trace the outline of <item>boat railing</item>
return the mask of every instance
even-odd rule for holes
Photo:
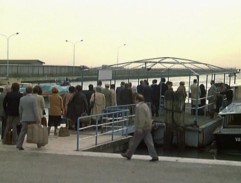
[[[115,139],[119,137],[128,136],[128,126],[130,116],[129,115],[129,110],[127,109],[120,109],[115,111],[109,112],[110,110],[106,109],[103,113],[92,115],[79,117],[77,120],[77,145],[76,150],[79,151],[80,149],[80,144],[85,140],[94,139],[93,141],[93,145],[96,146],[100,144],[101,143],[99,140],[101,136],[105,136],[109,135],[111,139],[110,140],[110,141],[114,141]],[[84,131],[89,130],[93,131],[94,128],[94,133],[90,133],[89,135],[84,135],[84,137],[80,138],[80,136]],[[83,121],[87,121],[89,120],[91,121],[91,125],[83,127],[80,127],[82,122]]]

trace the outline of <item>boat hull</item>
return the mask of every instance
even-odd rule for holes
[[[214,133],[217,147],[218,150],[236,150],[241,151],[241,134],[228,134],[216,133],[215,135]]]

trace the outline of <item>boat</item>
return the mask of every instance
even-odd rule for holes
[[[33,84],[31,83],[19,83],[20,88],[19,89],[20,93],[24,94],[26,91],[26,89],[28,86],[32,86],[33,88]]]
[[[65,86],[70,86],[71,85],[70,81],[67,77],[63,79],[55,79],[55,81],[56,85]]]
[[[38,85],[41,87],[43,93],[41,94],[45,97],[47,97],[52,94],[52,88],[55,87],[57,88],[60,95],[63,96],[64,96],[64,94],[68,93],[68,87],[70,86],[62,86],[55,84],[51,84],[45,83],[47,84],[42,84]]]
[[[217,149],[219,151],[225,150],[232,151],[240,151],[241,153],[241,102],[234,102],[227,106],[222,110],[218,113],[223,119],[222,125],[214,131],[214,133]]]

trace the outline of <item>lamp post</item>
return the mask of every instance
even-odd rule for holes
[[[120,48],[126,46],[126,44],[122,44],[124,45],[119,46],[117,50],[117,66],[119,62],[119,54]]]
[[[72,42],[68,40],[66,40],[66,42],[71,43],[73,46],[73,66],[75,66],[75,47],[77,43],[82,42],[83,42],[83,40],[79,40],[75,42]]]
[[[7,35],[0,33],[0,35],[6,38],[7,44],[7,76],[6,76],[8,79],[9,75],[9,45],[10,39],[11,37],[19,34],[17,31],[16,33],[9,35]]]

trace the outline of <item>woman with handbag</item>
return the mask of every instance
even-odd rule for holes
[[[103,113],[103,109],[104,110],[106,105],[105,96],[102,92],[101,94],[101,89],[100,87],[96,87],[95,89],[95,93],[93,93],[90,100],[90,104],[93,103],[93,108],[92,106],[91,113],[89,114],[93,115]],[[101,121],[101,119],[94,117],[92,117],[92,122],[93,120],[95,125],[97,119],[99,124]]]

